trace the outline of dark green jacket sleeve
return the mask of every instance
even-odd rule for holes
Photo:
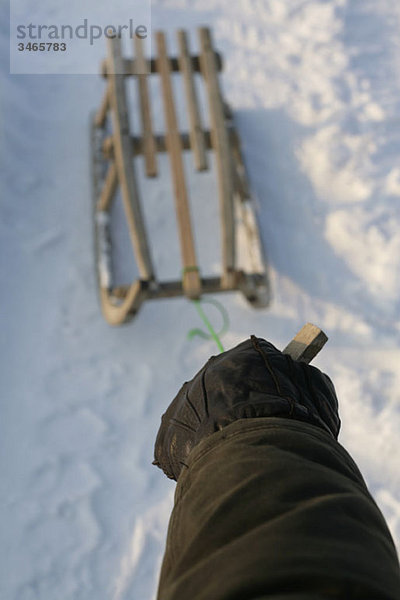
[[[202,441],[190,454],[188,467],[179,477],[159,585],[159,600],[307,600],[326,598],[377,600],[400,600],[400,572],[395,547],[383,517],[368,491],[358,468],[343,447],[321,429],[301,422],[277,418],[258,418],[238,421]]]

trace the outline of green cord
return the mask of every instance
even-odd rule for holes
[[[212,304],[217,307],[220,311],[223,318],[223,325],[221,330],[218,334],[215,330],[206,315],[201,305],[202,302],[201,300],[193,300],[200,317],[203,321],[209,332],[209,335],[199,329],[193,329],[189,332],[188,337],[190,339],[197,335],[201,336],[204,339],[213,339],[216,343],[218,348],[221,353],[225,351],[219,336],[225,333],[229,326],[229,318],[227,313],[223,306],[218,302],[214,300],[202,301],[208,303]]]
[[[200,317],[204,323],[210,334],[208,334],[198,328],[190,330],[188,334],[188,339],[191,339],[196,336],[199,336],[206,340],[213,339],[216,343],[218,348],[221,353],[225,351],[220,339],[220,336],[227,332],[229,325],[229,316],[222,304],[215,300],[209,299],[205,301],[201,299],[196,300],[192,300],[195,305]],[[201,305],[203,303],[213,304],[220,312],[223,320],[223,324],[220,333],[216,332],[207,317]],[[184,277],[187,273],[194,272],[199,272],[197,265],[190,265],[182,268],[182,276]]]

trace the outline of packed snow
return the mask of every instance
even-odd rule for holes
[[[212,341],[186,339],[188,330],[201,324],[192,305],[184,299],[148,301],[130,324],[114,329],[103,321],[97,297],[93,248],[88,122],[90,112],[100,104],[105,82],[98,76],[9,76],[7,63],[2,65],[2,196],[0,208],[2,300],[1,305],[1,534],[0,597],[9,600],[154,600],[175,485],[151,464],[154,441],[161,415],[183,381],[191,377],[216,349]],[[222,343],[229,349],[254,332],[282,348],[307,320],[320,325],[331,339],[314,362],[335,381],[343,425],[339,440],[356,459],[400,549],[400,299],[400,6],[397,0],[263,0],[153,0],[152,28],[167,30],[171,50],[175,47],[174,29],[186,27],[194,40],[196,27],[211,24],[216,44],[224,56],[223,90],[234,110],[253,191],[259,206],[260,225],[269,260],[273,299],[270,309],[255,312],[238,293],[218,297],[230,314],[231,328]],[[158,182],[142,182],[157,267],[164,276],[179,276],[180,268],[168,164],[162,157]],[[212,172],[190,178],[199,252],[211,273],[218,268],[219,252]],[[8,56],[7,10],[1,5],[1,56]],[[157,128],[164,130],[160,101],[155,103]],[[209,318],[217,323],[219,314],[209,305]]]

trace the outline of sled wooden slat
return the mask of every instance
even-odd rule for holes
[[[143,148],[143,152],[145,159],[146,171],[147,177],[154,177],[157,175],[156,146],[153,134],[150,99],[149,97],[148,80],[146,72],[146,62],[143,49],[143,40],[135,36],[134,45],[136,60],[140,70],[141,74],[137,75],[137,80],[138,86],[142,128]]]
[[[210,30],[204,27],[199,29],[199,33],[201,48],[201,68],[207,87],[211,125],[211,135],[213,147],[215,151],[218,177],[222,246],[223,286],[230,287],[230,282],[235,269],[235,237],[233,200],[232,161],[229,140],[224,115],[224,111],[218,79],[218,72],[212,42]]]
[[[105,180],[104,184],[97,206],[97,211],[105,211],[109,210],[111,203],[116,191],[118,183],[117,169],[114,161],[109,166]]]
[[[103,127],[105,123],[108,111],[110,107],[110,86],[108,85],[105,92],[101,105],[98,111],[95,116],[95,125],[98,127]]]
[[[177,36],[180,54],[179,57],[179,63],[183,78],[189,115],[191,148],[193,151],[195,166],[198,171],[207,170],[207,164],[206,149],[199,108],[199,104],[196,92],[193,67],[190,54],[187,36],[185,30],[178,30]]]
[[[115,140],[114,149],[118,178],[121,188],[124,207],[131,239],[134,249],[141,278],[151,280],[155,277],[150,253],[148,245],[134,172],[131,149],[130,126],[129,121],[124,77],[120,75],[122,58],[121,53],[121,42],[118,38],[108,39],[109,55],[108,72],[110,77],[111,91],[111,98]]]
[[[182,159],[182,148],[174,103],[170,66],[168,61],[165,34],[159,30],[156,34],[158,56],[158,69],[161,79],[163,94],[165,117],[167,128],[166,143],[170,159],[173,183],[174,183],[176,212],[183,265],[183,282],[185,291],[190,298],[199,298],[201,291],[201,284],[197,264],[191,221],[189,203]]]

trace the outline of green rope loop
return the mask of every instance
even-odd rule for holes
[[[220,339],[220,337],[228,331],[229,325],[229,316],[222,304],[215,300],[210,299],[206,300],[193,300],[200,317],[203,321],[209,333],[207,333],[198,328],[190,330],[188,334],[188,339],[192,339],[193,337],[198,336],[208,340],[213,339],[217,345],[218,348],[221,353],[225,351]],[[220,312],[223,322],[221,330],[217,333],[207,317],[202,307],[202,304],[210,304],[216,307]]]

